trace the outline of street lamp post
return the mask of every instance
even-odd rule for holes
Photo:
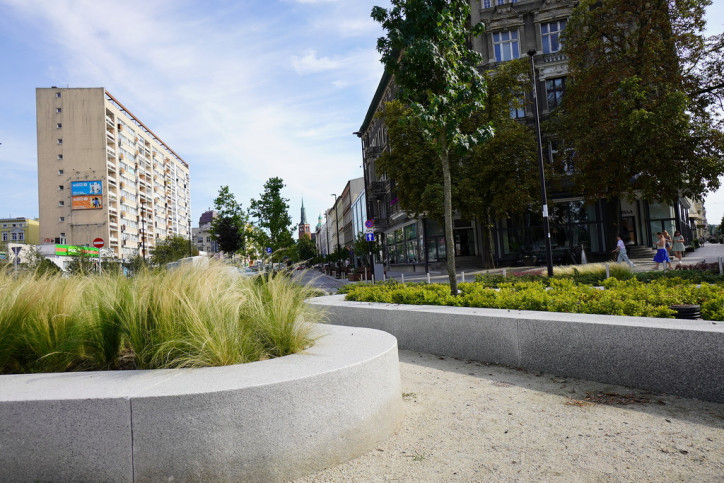
[[[342,272],[341,271],[341,249],[339,236],[338,209],[336,205],[337,199],[337,194],[330,194],[334,197],[335,203],[334,202],[335,215],[336,233],[337,239],[337,243],[338,273]]]
[[[541,189],[542,209],[543,223],[546,246],[546,258],[548,274],[549,277],[553,277],[552,253],[546,189],[544,168],[540,122],[538,102],[535,63],[534,58],[536,54],[536,50],[531,48],[527,53],[530,58],[532,75],[532,91],[534,115],[536,130],[536,135],[538,150],[539,172]]]
[[[193,257],[192,246],[192,233],[191,218],[189,214],[188,226],[189,228],[188,235],[189,233],[189,257]]]

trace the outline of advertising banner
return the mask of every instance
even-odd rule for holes
[[[68,245],[55,245],[55,254],[58,256],[79,256],[82,254],[89,257],[94,258],[99,258],[99,249],[92,247],[83,247]]]
[[[96,180],[92,181],[83,181],[71,182],[71,208],[80,210],[91,209],[101,209],[103,206],[102,185],[102,181]]]
[[[99,209],[103,207],[103,200],[101,195],[96,195],[92,196],[72,196],[71,205],[71,209]]]

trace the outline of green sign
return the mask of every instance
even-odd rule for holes
[[[99,249],[92,247],[83,247],[68,245],[55,245],[55,254],[59,256],[80,256],[82,255],[93,258],[99,258]]]

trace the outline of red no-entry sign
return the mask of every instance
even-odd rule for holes
[[[101,238],[97,238],[93,240],[93,246],[97,248],[101,248],[104,247],[104,240]]]

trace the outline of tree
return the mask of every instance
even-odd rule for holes
[[[281,197],[281,189],[285,186],[281,178],[272,177],[264,185],[264,192],[260,194],[259,200],[251,199],[249,213],[256,219],[257,225],[264,231],[259,233],[261,243],[266,242],[265,246],[271,247],[273,251],[295,245],[290,230],[292,220],[288,212],[288,199]]]
[[[191,255],[189,252],[189,243],[188,239],[176,235],[164,240],[158,241],[151,256],[151,263],[162,267],[167,264],[186,257],[198,255],[198,249],[192,248]]]
[[[469,28],[469,2],[441,0],[392,0],[392,8],[373,7],[371,16],[386,30],[386,36],[378,39],[377,48],[387,71],[391,73],[398,88],[398,97],[410,110],[409,120],[420,126],[420,132],[430,150],[428,160],[438,165],[438,172],[442,178],[442,199],[445,237],[452,246],[453,240],[452,182],[450,156],[463,153],[490,135],[490,128],[481,125],[471,132],[463,132],[462,126],[476,110],[482,109],[486,83],[476,68],[483,61],[478,54],[468,47],[470,36],[480,35],[483,31],[482,23]],[[457,288],[454,250],[447,250],[447,264],[451,293],[457,295]]]
[[[246,240],[246,226],[248,222],[248,218],[241,206],[230,191],[228,186],[222,186],[217,197],[214,201],[214,205],[217,215],[212,221],[211,226],[212,239],[218,242],[220,248],[224,253],[232,255],[237,252],[244,249]]]
[[[66,268],[67,273],[74,275],[78,275],[82,276],[87,275],[97,271],[97,264],[96,259],[92,257],[81,248],[79,248],[74,255],[69,257],[70,261],[67,265]]]
[[[303,261],[313,260],[316,256],[316,246],[310,237],[304,236],[298,239],[296,244],[298,255],[298,260]]]
[[[554,114],[552,128],[564,145],[558,152],[572,157],[574,167],[573,182],[588,200],[606,199],[610,239],[617,233],[621,198],[632,199],[637,196],[656,201],[672,202],[682,196],[698,198],[720,186],[718,178],[724,171],[724,134],[717,128],[712,106],[723,94],[721,51],[711,51],[717,45],[721,46],[721,36],[707,40],[702,37],[704,8],[711,0],[657,0],[632,2],[628,0],[582,0],[574,10],[564,32],[564,51],[569,59],[569,75],[561,106]]]
[[[366,241],[364,233],[360,233],[354,241],[353,248],[355,255],[359,257],[363,266],[372,266],[373,262],[374,254],[379,252],[380,248],[379,243],[375,241],[370,242]],[[369,257],[371,253],[373,257]]]

